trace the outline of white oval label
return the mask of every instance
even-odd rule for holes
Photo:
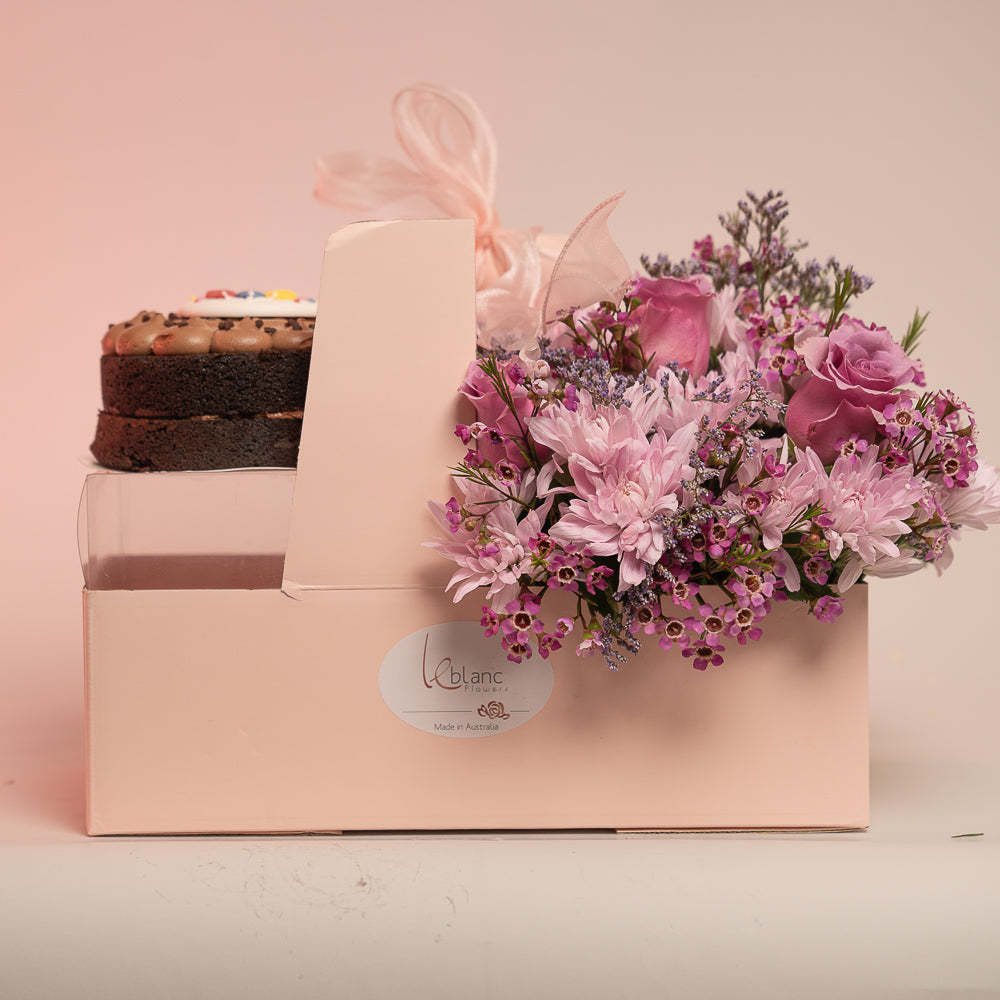
[[[553,685],[553,670],[548,661],[536,656],[519,664],[509,661],[497,639],[485,639],[479,622],[463,621],[435,624],[410,634],[395,645],[384,658],[379,673],[380,694],[391,711],[404,722],[427,733],[454,738],[474,738],[497,735],[520,726],[537,714],[549,699]]]

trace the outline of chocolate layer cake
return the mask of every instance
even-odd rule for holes
[[[296,465],[309,366],[315,304],[284,293],[211,293],[185,309],[194,314],[141,312],[129,321],[110,327],[102,343],[101,369],[103,405],[91,450],[99,463],[113,469],[132,471],[167,471]]]

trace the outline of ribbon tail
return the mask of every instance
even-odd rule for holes
[[[477,291],[477,339],[480,344],[487,347],[500,347],[506,350],[517,350],[535,345],[541,329],[541,314],[538,303],[542,287],[539,251],[533,234],[506,232],[493,250],[502,254],[508,263],[505,269],[495,280]]]
[[[502,289],[492,287],[476,292],[477,341],[482,347],[517,352],[537,345],[540,328],[541,310],[528,304],[513,294]]]
[[[611,236],[607,226],[608,218],[625,193],[620,193],[602,202],[580,223],[568,239],[555,263],[542,306],[542,322],[547,325],[562,311],[591,305],[603,301],[618,301],[631,277],[631,269],[626,258]]]

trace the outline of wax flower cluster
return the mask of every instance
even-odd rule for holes
[[[788,209],[779,192],[741,200],[736,211],[719,218],[729,240],[720,246],[706,236],[682,262],[642,259],[646,273],[629,281],[619,299],[560,313],[533,346],[516,351],[481,347],[459,390],[475,407],[476,421],[455,428],[467,454],[452,471],[459,491],[446,502],[430,503],[444,536],[431,544],[457,565],[450,583],[456,601],[477,590],[483,594],[482,625],[515,662],[574,643],[581,655],[600,654],[615,668],[647,641],[678,650],[698,669],[721,664],[728,649],[759,639],[774,602],[799,600],[822,622],[839,616],[843,594],[864,577],[891,577],[952,561],[952,543],[962,527],[981,529],[1000,519],[998,470],[978,461],[973,412],[950,392],[927,388],[921,363],[912,356],[927,317],[916,314],[903,338],[855,316],[849,307],[872,282],[836,262],[804,261],[784,226]],[[555,591],[567,595],[560,618],[546,615],[546,601]]]

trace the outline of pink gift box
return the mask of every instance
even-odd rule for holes
[[[855,586],[837,623],[820,625],[795,604],[780,605],[768,618],[765,639],[730,652],[725,666],[702,672],[654,643],[615,672],[566,648],[549,658],[510,664],[497,641],[482,638],[475,593],[456,606],[444,591],[451,564],[420,544],[436,531],[424,502],[452,494],[447,469],[461,457],[451,432],[460,411],[456,390],[475,348],[473,224],[451,221],[358,224],[330,237],[325,256],[298,470],[93,475],[87,479],[79,518],[83,558],[87,725],[88,833],[103,834],[465,829],[857,829],[868,823],[867,592]]]

